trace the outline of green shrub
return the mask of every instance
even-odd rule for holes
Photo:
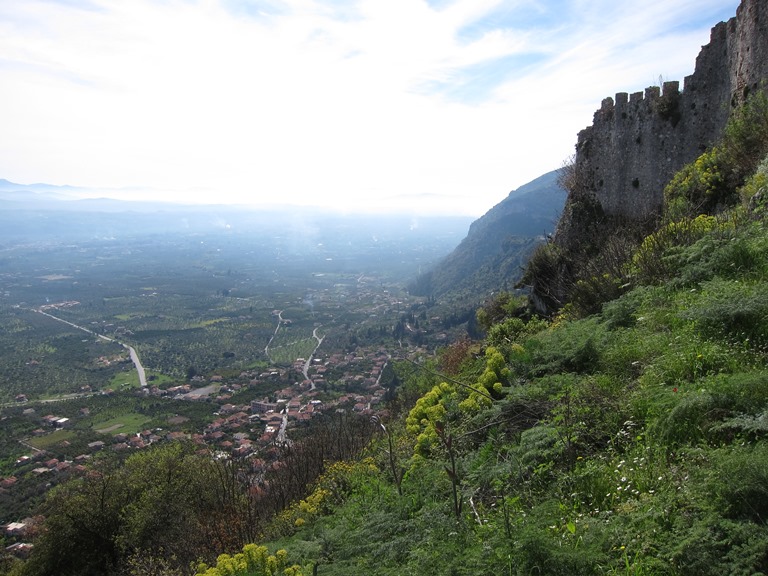
[[[659,333],[654,328],[654,319],[643,313],[644,303],[641,308],[635,308],[631,302],[617,301],[619,305],[609,313],[606,325],[610,326],[617,321],[616,314],[630,315],[630,310],[635,310],[630,319],[623,320],[628,323],[633,320],[638,324],[633,328],[613,328],[604,348],[600,351],[600,370],[621,382],[626,386],[630,386],[649,369],[653,370],[656,360],[669,352],[670,344],[674,345],[674,340],[670,341],[671,335],[664,330]],[[663,306],[660,302],[659,309]]]
[[[602,310],[602,317],[605,322],[608,329],[613,330],[620,328],[630,328],[636,325],[640,310],[651,291],[645,287],[639,287],[624,295],[603,305]]]
[[[669,544],[670,563],[674,568],[674,574],[681,576],[755,576],[768,573],[768,550],[764,544],[768,539],[768,531],[764,525],[748,524],[731,521],[712,513],[692,518],[690,526],[683,525],[678,528],[679,535],[672,535],[673,539]]]
[[[443,382],[435,386],[418,400],[406,418],[406,429],[409,434],[416,437],[415,453],[426,457],[439,445],[438,436],[434,425],[445,422],[448,412],[446,406],[450,403],[455,404],[457,392],[454,385]]]
[[[547,326],[546,322],[536,317],[533,318],[527,322],[516,317],[507,318],[496,324],[492,325],[488,331],[487,340],[490,345],[499,348],[507,347],[511,344],[519,341],[524,337],[529,336],[541,331]]]
[[[678,256],[681,249],[696,243],[703,238],[708,237],[713,231],[722,229],[728,225],[712,216],[699,215],[694,218],[685,218],[671,222],[652,234],[646,237],[635,253],[632,260],[632,269],[639,282],[645,284],[655,284],[666,281],[674,277],[679,273],[681,260]]]
[[[759,273],[765,266],[765,249],[742,233],[737,235],[706,236],[691,246],[678,249],[674,259],[670,259],[671,263],[677,263],[677,279],[673,281],[674,285],[686,287],[696,285],[719,276],[725,278],[741,278],[754,273]]]
[[[739,359],[730,348],[716,341],[704,339],[689,329],[679,329],[677,335],[667,334],[658,337],[668,345],[645,369],[639,379],[640,383],[651,388],[662,386],[669,390],[676,386],[683,389],[702,378],[723,372],[732,372],[739,368]]]
[[[533,286],[532,297],[539,302],[537,308],[550,311],[559,309],[563,304],[562,297],[561,276],[563,272],[562,268],[565,262],[565,257],[561,248],[551,242],[538,245],[527,264],[519,285],[524,286]]]
[[[249,544],[244,547],[242,552],[234,555],[224,554],[218,556],[216,566],[210,567],[201,564],[196,571],[197,576],[277,576],[281,574],[288,576],[302,576],[303,573],[301,567],[297,565],[289,566],[287,562],[287,552],[279,549],[274,555],[270,555],[266,547]]]
[[[501,573],[522,576],[531,574],[592,576],[605,573],[605,567],[610,564],[609,548],[606,544],[605,533],[599,523],[579,515],[564,502],[551,498],[527,510],[515,521],[513,546],[510,559],[511,565],[508,570]]]
[[[736,109],[732,114],[725,128],[723,138],[723,148],[725,152],[726,160],[730,167],[737,185],[741,184],[745,178],[755,172],[761,160],[763,160],[768,152],[768,94],[764,89],[748,97],[745,104]]]
[[[610,508],[613,503],[611,499],[615,486],[615,481],[612,477],[613,463],[604,458],[586,459],[578,459],[577,465],[572,475],[572,486],[573,494],[579,499],[581,508],[590,512],[599,512]]]
[[[526,341],[524,347],[527,353],[526,360],[530,365],[526,367],[532,375],[542,375],[560,372],[591,373],[597,369],[599,362],[599,353],[607,337],[607,330],[604,324],[600,323],[598,318],[594,317],[584,320],[564,323],[541,332]]]
[[[734,433],[739,431],[737,415],[744,419],[746,415],[755,415],[768,408],[768,376],[764,371],[733,374],[723,374],[704,379],[698,382],[694,391],[680,390],[674,392],[677,402],[659,419],[654,427],[654,433],[667,445],[678,445],[702,441],[711,442],[725,442],[733,438]],[[747,421],[743,420],[744,426],[747,427]]]
[[[675,446],[687,443],[694,444],[707,438],[707,432],[714,422],[718,422],[726,415],[730,413],[730,403],[727,398],[713,396],[712,394],[694,392],[682,396],[679,401],[666,416],[660,420],[654,430],[654,436],[662,440],[666,445]]]
[[[536,478],[536,484],[540,485],[548,483],[551,479],[555,464],[561,460],[565,452],[565,447],[555,426],[541,424],[522,432],[516,452],[518,461],[527,478]]]
[[[666,219],[673,221],[683,218],[691,218],[701,214],[710,214],[723,205],[732,205],[736,199],[734,191],[728,184],[726,173],[729,169],[725,155],[720,147],[715,147],[701,155],[692,163],[687,165],[676,174],[664,190]]]
[[[754,174],[750,177],[739,191],[743,204],[753,203],[755,207],[759,206],[760,202],[765,203],[768,199],[768,155],[759,164]],[[759,195],[761,196],[759,201],[752,199]]]
[[[698,331],[707,338],[725,338],[732,342],[743,342],[748,341],[758,345],[766,342],[768,338],[768,292],[762,283],[751,284],[734,280],[724,280],[716,279],[702,285],[701,297],[687,310],[682,313],[682,317],[693,322]]]
[[[486,331],[494,325],[499,323],[508,318],[516,316],[522,315],[525,309],[526,303],[525,299],[508,292],[500,292],[488,301],[477,311],[476,315],[479,326]]]
[[[710,486],[716,503],[726,516],[735,519],[744,519],[763,525],[768,525],[768,446],[760,444],[756,446],[747,446],[718,454],[715,464],[715,473]]]
[[[577,280],[571,291],[570,298],[570,304],[576,317],[584,317],[598,312],[604,303],[617,298],[623,293],[625,284],[624,279],[609,273],[604,273],[592,275]]]
[[[752,438],[765,438],[768,434],[768,411],[764,411],[756,415],[744,414],[740,414],[731,418],[727,419],[721,424],[716,427],[716,430],[725,432],[743,437]]]
[[[289,535],[306,524],[315,521],[318,517],[331,512],[333,506],[342,502],[354,489],[363,490],[367,482],[372,482],[379,475],[380,471],[372,458],[366,458],[356,462],[339,461],[329,464],[326,470],[315,482],[310,493],[303,499],[293,503],[283,511],[275,516],[265,531],[267,536],[272,537]]]
[[[714,394],[727,396],[730,400],[732,411],[740,413],[756,414],[768,407],[768,370],[756,370],[747,372],[720,375],[709,379],[702,383],[702,387]]]

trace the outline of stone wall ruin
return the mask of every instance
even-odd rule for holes
[[[768,77],[768,0],[742,0],[735,17],[713,27],[709,43],[703,47],[697,58],[694,73],[685,78],[682,91],[678,82],[665,82],[662,87],[655,86],[634,94],[618,93],[615,98],[606,98],[594,116],[593,124],[579,133],[576,148],[575,168],[578,175],[578,190],[569,190],[573,198],[585,193],[595,197],[607,215],[644,219],[658,213],[663,205],[663,189],[675,173],[698,156],[720,138],[731,109],[743,102],[749,93],[762,87]]]

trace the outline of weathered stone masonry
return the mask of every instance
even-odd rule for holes
[[[694,73],[685,78],[683,91],[679,90],[679,82],[665,82],[663,88],[653,87],[634,94],[618,93],[615,99],[606,98],[594,116],[593,125],[579,133],[576,148],[576,167],[581,189],[572,193],[593,193],[606,214],[641,219],[658,212],[662,206],[664,186],[679,169],[696,158],[720,137],[731,109],[743,101],[749,93],[762,86],[768,76],[768,0],[742,0],[735,17],[712,28],[709,44],[703,47],[697,58]]]

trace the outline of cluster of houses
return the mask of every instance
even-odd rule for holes
[[[39,476],[50,474],[70,472],[85,472],[86,468],[84,465],[91,456],[85,454],[78,457],[74,460],[60,460],[56,458],[51,458],[47,452],[39,451],[29,455],[22,456],[15,461],[16,467],[21,467],[32,464],[35,466],[30,470],[32,474]],[[17,476],[10,476],[0,481],[0,489],[6,489],[11,487],[17,483]]]
[[[49,484],[54,476],[58,476],[63,479],[72,474],[84,473],[88,470],[84,464],[84,458],[76,462],[52,458],[46,452],[38,451],[28,455],[22,456],[15,461],[15,466],[21,470],[12,475],[0,478],[0,494],[12,493],[18,484],[22,482],[28,473],[36,477],[51,476],[51,480],[45,480]],[[6,554],[26,559],[34,546],[28,541],[33,539],[42,521],[42,517],[31,517],[1,525]],[[26,472],[23,467],[27,468]]]
[[[308,364],[305,358],[298,358],[291,367],[275,368],[260,372],[244,371],[235,378],[225,378],[220,375],[214,375],[207,379],[195,375],[188,383],[165,388],[151,386],[138,392],[145,395],[214,403],[217,417],[199,434],[189,435],[193,441],[210,446],[217,451],[239,457],[247,456],[274,443],[286,442],[291,428],[308,423],[314,416],[328,410],[350,410],[365,414],[373,414],[382,402],[386,391],[380,384],[380,377],[389,359],[387,352],[382,349],[345,354],[335,353],[324,358],[314,358]],[[246,404],[233,404],[239,391],[265,386],[269,388],[282,387],[265,397]]]
[[[272,443],[285,441],[291,428],[307,423],[316,415],[327,410],[350,410],[365,414],[373,414],[381,403],[386,391],[379,383],[381,374],[388,361],[388,356],[384,349],[345,354],[336,353],[324,358],[314,358],[304,373],[305,359],[298,358],[291,368],[276,368],[259,373],[245,372],[240,374],[237,382],[227,382],[222,376],[214,375],[206,381],[197,375],[190,383],[163,390],[153,387],[141,393],[182,399],[211,401],[215,406],[217,418],[198,434],[145,430],[135,434],[116,433],[107,440],[100,440],[87,444],[91,453],[108,448],[117,451],[140,449],[159,441],[186,438],[235,456],[246,456]],[[230,401],[243,388],[269,384],[273,387],[282,383],[286,385],[268,396],[243,405],[234,404]],[[43,426],[32,431],[32,436],[44,436],[54,429],[68,428],[72,422],[66,417],[50,414],[41,418]],[[67,468],[67,462],[57,463],[57,471]],[[341,395],[329,394],[329,390],[342,390]],[[23,413],[33,415],[35,410],[30,408]],[[88,454],[77,457],[76,462],[87,458]],[[84,408],[81,415],[88,416],[88,409]],[[55,467],[46,467],[47,472]]]
[[[238,378],[228,379],[215,375],[205,380],[198,376],[189,383],[164,390],[154,387],[139,393],[193,400],[205,400],[212,404],[216,418],[199,433],[191,433],[153,429],[131,434],[118,432],[87,444],[87,452],[76,457],[71,461],[52,458],[43,451],[37,451],[16,460],[18,474],[0,479],[0,492],[12,490],[24,474],[32,474],[37,476],[86,473],[86,462],[97,452],[104,450],[123,451],[139,450],[154,443],[171,440],[187,439],[222,457],[248,457],[253,466],[265,466],[275,446],[290,441],[291,430],[308,423],[313,417],[326,411],[352,411],[364,414],[374,414],[382,402],[386,391],[380,384],[381,375],[388,361],[388,355],[383,349],[346,354],[336,353],[324,358],[314,358],[308,363],[299,357],[291,368],[274,368],[260,373],[242,372]],[[28,554],[30,545],[23,542],[24,531],[18,522],[5,526],[9,552],[21,556]],[[42,426],[32,432],[33,436],[42,436],[52,431],[69,427],[72,423],[70,418],[49,414],[41,418]],[[245,389],[265,385],[274,392],[245,404],[236,404],[237,393]],[[33,416],[35,409],[29,407],[24,413]],[[88,409],[83,407],[80,416],[90,415]]]
[[[241,457],[260,451],[273,444],[289,441],[290,429],[307,423],[316,415],[329,410],[350,410],[365,414],[373,414],[382,402],[386,391],[380,384],[380,376],[388,360],[387,352],[381,350],[362,354],[334,354],[325,359],[312,359],[304,377],[305,359],[298,358],[290,369],[275,369],[257,374],[241,373],[240,378],[249,378],[248,386],[258,386],[266,382],[286,382],[286,386],[263,398],[252,400],[247,406],[230,403],[234,385],[218,380],[221,385],[215,394],[220,404],[217,412],[218,418],[206,427],[200,438],[192,438],[196,441],[201,441],[221,452]],[[328,395],[328,379],[331,374],[335,375],[332,387],[352,391],[339,395]],[[193,387],[186,391],[173,390],[194,399],[200,398]]]
[[[32,537],[40,525],[42,517],[30,517],[17,522],[0,525],[6,544],[5,549],[6,553],[22,558],[27,558],[31,552],[33,545],[25,541]]]

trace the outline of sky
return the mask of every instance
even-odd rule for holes
[[[320,205],[349,211],[397,209],[422,213],[482,215],[520,185],[561,166],[572,156],[578,132],[589,125],[603,98],[682,78],[692,73],[700,47],[708,42],[712,26],[735,15],[738,0],[345,0],[0,0],[0,177],[21,184],[44,183],[88,188],[82,195],[203,203]]]

